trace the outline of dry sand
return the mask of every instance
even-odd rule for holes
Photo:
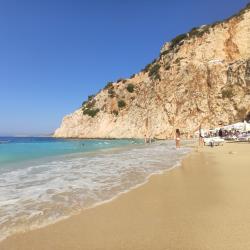
[[[61,250],[65,249],[70,250],[80,249],[85,250],[156,250],[179,249],[184,250],[188,249],[197,250],[209,249],[218,250],[242,250],[250,249],[250,143],[246,144],[229,143],[222,147],[206,148],[196,151],[184,160],[182,166],[161,175],[153,176],[148,183],[120,197],[113,201],[85,211],[68,219],[47,227],[11,237],[0,243],[0,250],[15,250],[19,249],[26,250]]]

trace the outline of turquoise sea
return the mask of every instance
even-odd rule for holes
[[[114,148],[118,148],[126,145],[135,144],[140,144],[143,142],[140,140],[90,140],[66,139],[60,139],[49,137],[0,137],[0,172],[6,170],[2,167],[7,167],[12,165],[18,167],[22,165],[21,163],[24,162],[27,164],[30,160],[40,159],[68,154],[94,151],[102,149]]]
[[[14,233],[28,230],[46,225],[68,217],[82,210],[113,199],[120,194],[146,182],[152,174],[160,173],[179,164],[183,156],[189,152],[190,148],[183,148],[176,150],[173,141],[160,141],[145,145],[142,140],[81,140],[29,137],[0,137],[0,240]]]

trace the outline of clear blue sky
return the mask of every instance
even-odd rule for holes
[[[93,0],[89,1],[63,0],[0,0],[0,7],[0,135],[33,134],[44,134],[52,132],[60,124],[62,117],[78,108],[88,95],[98,92],[107,82],[122,77],[127,77],[139,71],[148,63],[158,56],[162,44],[181,33],[186,32],[193,27],[223,19],[237,12],[247,4],[248,0],[205,0],[182,0],[177,1],[159,0]]]

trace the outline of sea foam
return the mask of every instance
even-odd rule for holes
[[[160,173],[178,164],[182,158],[191,149],[185,148],[176,150],[172,141],[154,143],[150,145],[136,145],[117,150],[113,149],[89,153],[75,154],[65,157],[59,157],[45,163],[39,163],[16,169],[0,174],[0,235],[1,239],[17,232],[29,230],[33,228],[40,227],[67,217],[78,212],[82,209],[91,207],[110,200],[127,191],[145,182],[150,175]]]

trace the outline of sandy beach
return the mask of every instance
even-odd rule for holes
[[[182,165],[161,175],[152,176],[148,183],[119,197],[111,202],[84,211],[80,214],[46,227],[10,237],[0,243],[0,250],[72,250],[76,249],[87,250],[135,250],[200,249],[232,250],[250,249],[250,198],[249,194],[250,182],[250,143],[228,143],[220,147],[196,149],[188,157],[184,159]]]

